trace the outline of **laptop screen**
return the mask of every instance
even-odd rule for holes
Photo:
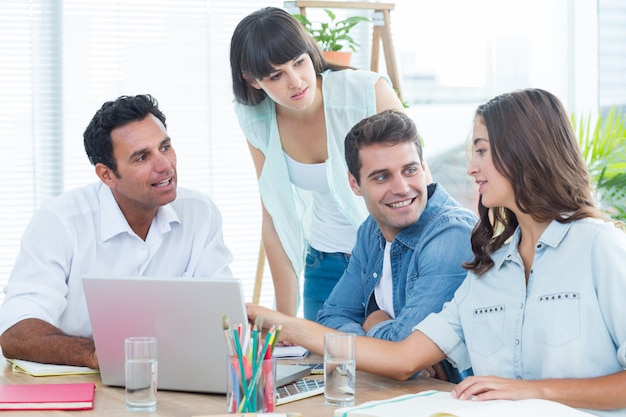
[[[236,279],[170,278],[146,277],[91,277],[83,277],[83,284],[99,362],[102,380],[105,385],[124,386],[124,338],[132,336],[153,336],[158,338],[158,375],[157,384],[159,389],[195,392],[225,393],[227,382],[227,352],[223,334],[222,315],[227,314],[231,323],[241,323],[246,332],[248,327],[241,281]]]

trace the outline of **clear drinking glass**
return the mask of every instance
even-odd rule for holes
[[[356,335],[347,333],[334,333],[326,333],[324,337],[324,380],[325,386],[324,395],[326,404],[336,406],[354,406],[355,396],[356,368]]]
[[[125,339],[125,375],[126,405],[128,410],[135,411],[155,411],[157,406],[157,369],[158,365],[157,356],[157,339],[154,337],[130,337]]]

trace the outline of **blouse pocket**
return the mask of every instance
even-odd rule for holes
[[[505,317],[505,309],[504,305],[499,305],[495,306],[485,307],[475,309],[473,313],[472,339],[469,345],[471,350],[476,352],[484,356],[488,356],[502,348],[503,344],[504,321]]]
[[[535,336],[537,340],[549,346],[558,347],[565,345],[580,336],[580,294],[575,292],[563,292],[559,293],[549,294],[540,296],[537,301],[537,320],[535,320]]]

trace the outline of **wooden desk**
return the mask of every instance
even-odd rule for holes
[[[9,416],[31,417],[44,415],[51,416],[81,417],[86,416],[112,417],[131,416],[136,417],[149,416],[186,417],[225,413],[226,405],[225,395],[196,394],[167,391],[158,391],[158,400],[157,411],[153,413],[143,413],[127,411],[125,407],[125,393],[123,388],[108,387],[102,384],[99,375],[77,375],[54,377],[33,377],[29,375],[13,372],[9,363],[0,357],[0,384],[66,383],[75,382],[92,382],[96,384],[95,404],[93,410],[83,411],[2,411],[2,417]],[[399,395],[418,392],[431,389],[450,391],[454,385],[436,380],[422,377],[409,381],[396,381],[391,379],[357,371],[356,388],[356,405],[367,401],[383,399]],[[323,394],[282,405],[277,407],[277,412],[300,412],[303,417],[332,417],[335,407],[325,406]],[[319,356],[314,355],[309,358],[310,362],[320,361]]]

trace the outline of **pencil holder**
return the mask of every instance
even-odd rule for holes
[[[256,412],[274,412],[276,396],[275,383],[275,358],[253,361],[247,357],[241,357],[233,355],[227,357],[228,367],[227,371],[228,375],[227,396],[227,413],[233,413]]]

